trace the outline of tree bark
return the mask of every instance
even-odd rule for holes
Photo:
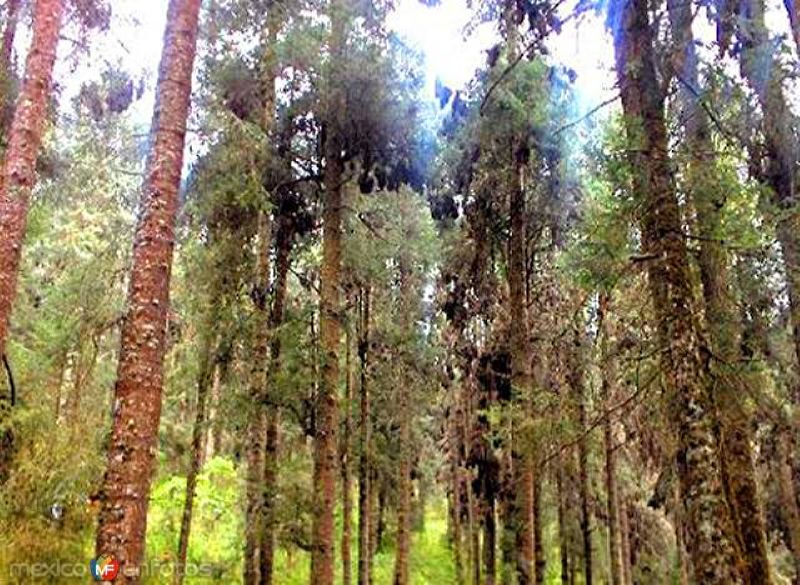
[[[255,273],[254,296],[255,304],[253,317],[255,322],[251,353],[251,367],[249,385],[249,395],[253,405],[248,414],[245,441],[246,472],[245,539],[243,565],[243,580],[245,585],[257,585],[260,581],[260,542],[264,526],[264,495],[262,482],[264,473],[267,426],[267,411],[268,393],[267,382],[269,343],[269,313],[267,305],[267,297],[269,288],[272,221],[270,215],[262,211],[258,216],[257,245],[257,256]]]
[[[351,552],[352,528],[352,486],[350,458],[351,454],[352,432],[352,411],[353,397],[352,380],[351,339],[350,330],[346,329],[345,337],[345,397],[344,426],[342,440],[341,470],[342,478],[342,503],[343,525],[341,541],[342,581],[343,585],[351,585],[352,581]]]
[[[13,104],[11,92],[12,81],[15,76],[13,68],[13,47],[19,20],[19,16],[22,0],[8,0],[6,4],[5,25],[2,38],[2,51],[0,55],[0,127],[4,142],[12,118]]]
[[[795,585],[800,581],[800,554],[796,551],[800,550],[800,513],[795,495],[792,467],[792,451],[791,444],[792,438],[789,429],[778,430],[777,443],[776,475],[778,479],[779,496],[784,520],[788,533],[789,547],[792,552],[795,572]]]
[[[790,25],[795,43],[798,56],[800,58],[800,0],[783,0],[788,14]]]
[[[158,430],[160,420],[170,275],[174,242],[174,227],[179,201],[178,197],[198,27],[200,0],[170,0],[163,51],[156,93],[156,103],[152,129],[153,138],[142,195],[142,211],[136,230],[127,315],[122,327],[120,356],[115,391],[114,418],[108,454],[108,464],[102,487],[103,502],[100,514],[96,546],[98,554],[113,554],[121,566],[118,582],[139,583],[144,550],[148,499],[156,458]]]
[[[800,362],[800,241],[798,237],[798,220],[797,199],[798,181],[795,171],[798,156],[797,145],[792,131],[793,118],[782,87],[783,76],[765,23],[765,0],[749,0],[741,5],[740,23],[737,32],[742,45],[740,67],[742,75],[756,96],[763,113],[763,131],[768,162],[765,180],[772,191],[772,200],[777,210],[777,238],[782,250],[789,297],[793,337],[796,357]],[[796,404],[800,403],[800,388],[795,388],[793,399]]]
[[[264,528],[261,535],[259,556],[261,585],[271,585],[273,579],[277,521],[275,501],[278,490],[278,481],[280,446],[281,441],[280,432],[281,410],[279,406],[280,401],[277,395],[276,380],[280,368],[282,345],[278,330],[283,323],[294,233],[293,218],[280,214],[277,219],[276,244],[276,272],[274,286],[274,295],[270,318],[270,360],[267,376],[267,387],[268,397],[263,480]]]
[[[27,58],[25,76],[12,121],[0,184],[0,356],[4,356],[11,311],[15,298],[24,237],[31,194],[36,183],[36,163],[42,141],[47,109],[52,87],[52,77],[64,9],[64,0],[37,0],[34,11],[33,24],[33,37]]]
[[[199,367],[199,374],[197,382],[197,395],[196,416],[193,428],[190,465],[188,471],[184,505],[174,579],[175,585],[180,585],[184,582],[197,478],[202,467],[204,437],[206,432],[208,395],[212,380],[215,367],[214,335],[212,333],[215,324],[212,319],[204,328]]]
[[[370,454],[371,444],[371,407],[368,383],[369,379],[370,301],[370,287],[361,288],[360,303],[358,352],[360,365],[360,399],[359,442],[360,446],[359,465],[359,523],[358,528],[359,568],[358,585],[369,585],[371,572],[371,554],[370,541],[372,510]]]
[[[557,462],[556,479],[556,487],[558,503],[557,508],[557,519],[560,561],[561,579],[562,585],[568,585],[570,572],[569,539],[567,530],[567,506],[565,501],[564,484],[564,475],[563,462],[560,457]]]
[[[614,341],[611,326],[608,320],[610,299],[608,294],[603,293],[600,298],[598,319],[600,323],[601,349],[601,383],[603,404],[607,414],[603,422],[603,430],[605,453],[605,473],[608,525],[610,579],[610,585],[622,585],[623,577],[619,523],[617,485],[616,459],[611,411],[610,411],[616,383],[616,365],[612,347]]]
[[[682,233],[681,216],[669,163],[662,94],[656,75],[647,0],[621,0],[613,6],[609,19],[613,26],[616,63],[628,137],[630,143],[634,190],[643,202],[642,232],[645,252],[656,257],[649,265],[649,279],[660,339],[664,347],[662,365],[677,444],[678,471],[686,509],[687,529],[696,580],[710,585],[741,583],[740,577],[735,569],[735,548],[728,535],[730,520],[721,484],[713,426],[713,411],[706,392],[709,371],[701,356],[702,345],[693,311],[694,300],[685,240]]]
[[[679,66],[679,101],[686,134],[689,159],[687,167],[687,191],[695,209],[700,240],[698,256],[705,310],[705,319],[713,353],[718,358],[711,362],[717,374],[709,379],[713,386],[709,389],[719,417],[722,483],[729,505],[742,560],[745,581],[768,585],[772,581],[767,551],[766,532],[761,510],[752,451],[751,420],[729,370],[740,361],[741,328],[729,289],[731,283],[727,255],[719,233],[726,194],[722,192],[715,173],[715,154],[707,115],[697,99],[700,92],[697,58],[692,30],[692,6],[681,0],[669,0],[668,9],[677,51],[675,62]]]
[[[311,585],[334,585],[334,516],[336,493],[339,361],[339,350],[341,333],[340,312],[341,259],[342,251],[342,198],[343,166],[341,155],[343,147],[340,117],[346,108],[346,100],[341,83],[339,68],[344,57],[346,34],[346,15],[342,1],[333,1],[330,9],[331,29],[329,45],[329,82],[325,123],[326,137],[324,148],[325,154],[322,253],[320,308],[320,320],[322,367],[317,403],[317,418],[314,461],[314,503],[311,572]]]
[[[511,229],[508,244],[508,272],[510,329],[511,381],[514,397],[527,405],[532,384],[529,365],[528,320],[526,301],[525,240],[526,236],[525,167],[527,160],[527,148],[522,143],[513,145],[512,158],[513,177],[510,183],[509,216]],[[533,528],[531,524],[533,472],[532,455],[520,449],[519,441],[514,441],[518,446],[512,446],[513,490],[515,501],[510,512],[516,535],[516,572],[518,585],[529,585],[534,581],[533,553],[534,549]]]
[[[273,326],[273,316],[268,303],[270,284],[270,253],[273,234],[273,222],[270,211],[262,209],[259,213],[258,224],[258,253],[254,277],[254,331],[252,345],[250,381],[250,394],[253,404],[248,420],[245,443],[247,468],[245,544],[243,566],[245,585],[256,585],[264,582],[266,575],[262,574],[262,567],[269,571],[272,558],[262,558],[262,554],[271,555],[272,549],[266,541],[266,494],[264,481],[276,462],[267,460],[267,442],[272,439],[275,443],[278,420],[275,409],[268,406],[270,402],[271,349]],[[275,155],[272,146],[276,107],[277,54],[275,47],[280,21],[278,1],[269,4],[264,35],[260,81],[262,88],[261,126],[267,146],[264,150],[264,161]]]
[[[593,581],[593,557],[591,536],[592,528],[589,501],[590,493],[588,463],[589,454],[588,443],[588,428],[587,401],[584,374],[583,353],[584,337],[583,324],[576,317],[572,325],[572,337],[571,346],[567,350],[568,377],[577,410],[577,418],[579,437],[577,442],[578,454],[578,487],[580,503],[580,523],[583,551],[584,577],[586,585],[591,585]]]

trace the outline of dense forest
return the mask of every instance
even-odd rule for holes
[[[107,0],[5,0],[0,7],[0,583],[229,583],[290,585],[799,584],[800,576],[800,6],[797,0],[422,0],[285,0],[147,0],[123,18],[122,2]],[[397,32],[392,15],[408,2],[432,14],[461,6],[465,47],[491,39],[462,87],[431,75],[427,54]],[[587,102],[581,73],[565,58],[566,35],[583,30],[607,41],[609,98]],[[145,63],[151,45],[135,13],[165,12],[160,62]],[[111,56],[122,30],[130,38],[121,60]]]

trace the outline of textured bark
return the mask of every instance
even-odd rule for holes
[[[272,550],[267,541],[266,528],[266,497],[264,481],[275,465],[275,461],[268,461],[266,452],[268,439],[277,444],[278,415],[275,408],[270,408],[270,378],[272,367],[270,355],[273,330],[276,326],[268,302],[270,286],[270,252],[273,233],[273,222],[268,211],[263,210],[259,212],[258,227],[258,253],[254,278],[254,333],[251,350],[250,395],[254,406],[250,411],[247,424],[245,444],[247,469],[245,535],[243,567],[245,585],[255,585],[264,582],[266,575],[262,574],[262,568],[268,570],[270,580],[272,558],[262,558],[262,554],[271,555]],[[262,86],[261,125],[267,146],[264,159],[274,155],[271,146],[276,110],[276,97],[277,55],[275,47],[280,21],[278,2],[274,2],[269,6],[264,32],[262,62],[260,81]]]
[[[800,0],[783,0],[787,11],[793,36],[795,43],[798,56],[800,56]]]
[[[608,519],[609,560],[610,585],[622,585],[623,576],[619,522],[617,484],[616,459],[612,418],[610,411],[616,383],[616,368],[615,357],[612,353],[613,335],[612,328],[609,322],[609,298],[607,294],[603,294],[600,299],[599,310],[599,315],[601,343],[601,391],[603,403],[607,413],[603,422],[603,431],[605,454],[605,470],[606,508]]]
[[[514,173],[510,183],[509,216],[511,229],[508,244],[508,264],[507,277],[509,290],[510,340],[511,364],[511,382],[515,398],[527,403],[532,384],[529,364],[530,354],[528,339],[528,319],[526,301],[525,239],[526,235],[525,196],[525,155],[520,146],[515,145],[512,155]],[[510,513],[516,536],[516,572],[518,585],[530,585],[534,579],[533,555],[534,545],[533,527],[531,522],[533,473],[531,454],[520,450],[520,440],[512,446],[513,470],[513,492],[515,500]]]
[[[170,0],[163,51],[156,93],[156,104],[152,127],[152,143],[142,194],[141,214],[136,228],[127,315],[122,327],[120,356],[115,389],[114,418],[108,453],[108,464],[102,487],[103,502],[100,514],[96,545],[98,554],[113,554],[121,565],[119,583],[138,583],[145,542],[146,520],[150,486],[155,466],[162,393],[169,287],[174,241],[174,227],[179,201],[178,197],[198,27],[200,0]]]
[[[495,502],[493,498],[488,501],[483,503],[483,553],[484,585],[495,585],[496,581],[496,570],[497,566],[496,555],[497,529],[495,515]]]
[[[742,46],[740,65],[742,75],[756,96],[763,113],[763,131],[767,158],[766,181],[772,192],[772,200],[777,210],[777,238],[782,250],[790,304],[792,328],[796,357],[800,362],[800,242],[799,238],[797,200],[798,180],[795,170],[798,159],[798,148],[793,132],[793,117],[782,87],[783,75],[765,23],[765,0],[748,0],[741,4],[738,33]],[[794,403],[800,403],[800,388],[795,388]]]
[[[257,242],[257,256],[255,272],[254,296],[255,304],[253,318],[255,323],[250,355],[251,365],[249,384],[249,395],[253,405],[248,414],[245,441],[246,475],[245,514],[245,538],[243,562],[243,580],[245,585],[257,585],[260,580],[260,541],[264,526],[264,496],[262,483],[264,474],[267,425],[267,383],[269,344],[269,311],[267,305],[267,297],[269,288],[272,221],[267,213],[261,212],[258,219]]]
[[[352,477],[350,460],[352,449],[352,406],[353,402],[351,344],[352,346],[350,331],[347,329],[345,345],[345,397],[344,424],[342,440],[341,468],[342,480],[342,517],[343,525],[341,541],[342,579],[343,585],[351,585],[352,581],[351,552],[352,528]]]
[[[12,81],[15,77],[13,67],[13,46],[16,34],[22,0],[8,0],[6,4],[5,23],[2,39],[2,48],[0,54],[0,128],[3,142],[7,141],[6,137],[12,117],[13,105],[13,100],[11,92]]]
[[[577,409],[577,421],[579,436],[577,443],[578,453],[578,488],[580,504],[580,523],[585,585],[591,585],[593,581],[593,557],[591,536],[592,530],[589,500],[588,443],[588,431],[587,400],[584,375],[583,352],[583,324],[576,318],[572,325],[572,345],[567,349],[568,379]]]
[[[713,412],[706,392],[708,375],[707,366],[701,357],[701,341],[692,307],[694,302],[686,245],[682,232],[681,217],[669,163],[662,95],[655,71],[652,40],[646,0],[621,0],[614,5],[609,19],[613,27],[616,62],[628,138],[630,142],[634,189],[643,202],[642,232],[645,252],[654,256],[648,267],[651,292],[661,340],[663,345],[662,368],[669,399],[673,428],[678,443],[677,462],[686,513],[688,539],[696,580],[709,585],[739,583],[741,579],[734,568],[735,548],[728,535],[730,520],[720,481],[720,473],[713,427]]]
[[[567,532],[567,515],[564,488],[564,474],[563,463],[560,459],[557,463],[556,478],[556,487],[558,503],[557,508],[557,519],[560,561],[561,579],[562,585],[567,585],[569,582],[570,568],[569,545],[569,540]]]
[[[633,585],[632,558],[629,507],[628,502],[624,496],[620,496],[620,508],[619,512],[620,522],[620,527],[622,563],[623,585]]]
[[[197,384],[197,396],[196,415],[193,428],[191,451],[191,457],[188,470],[184,504],[174,578],[174,584],[179,585],[183,584],[184,579],[189,543],[197,478],[201,470],[203,458],[203,446],[208,416],[208,397],[215,369],[214,345],[214,337],[212,333],[215,323],[212,319],[204,327]],[[212,306],[216,303],[212,300]]]
[[[752,423],[730,372],[731,365],[740,362],[741,328],[729,289],[731,282],[727,254],[719,235],[726,193],[722,193],[716,177],[714,160],[715,156],[708,118],[697,98],[700,93],[697,56],[692,31],[692,6],[681,0],[668,0],[668,10],[678,53],[676,61],[680,84],[679,101],[685,126],[688,155],[686,189],[695,209],[700,240],[698,257],[705,308],[705,320],[715,358],[712,363],[716,375],[708,379],[713,384],[710,390],[719,418],[719,424],[722,479],[743,564],[743,577],[750,583],[768,584],[772,581],[768,557],[765,524],[760,508],[760,501],[752,452]]]
[[[37,0],[34,11],[33,36],[26,63],[25,76],[12,121],[0,185],[0,356],[4,355],[11,311],[15,298],[23,243],[31,194],[36,182],[36,164],[46,120],[46,114],[51,92],[53,70],[64,11],[64,0]]]
[[[366,585],[370,584],[371,566],[371,556],[370,539],[372,512],[372,503],[370,477],[371,421],[371,408],[369,388],[369,351],[370,329],[370,287],[361,289],[359,324],[360,322],[358,348],[360,375],[360,404],[359,437],[360,452],[359,463],[359,514],[358,537],[359,560],[358,585]]]
[[[411,506],[412,494],[411,461],[412,454],[411,433],[411,421],[412,417],[410,387],[402,383],[398,389],[399,423],[400,428],[399,441],[400,459],[397,480],[398,501],[397,506],[397,525],[394,585],[409,585],[409,559],[410,555],[412,511]],[[399,367],[404,371],[411,366],[413,358],[411,351],[413,344],[413,320],[412,278],[407,258],[402,254],[399,260],[400,291],[399,308],[401,314],[396,317],[402,328],[404,357]],[[408,239],[412,234],[405,234]]]
[[[783,518],[787,528],[789,547],[792,551],[795,571],[795,583],[800,582],[800,541],[800,512],[795,494],[791,461],[793,455],[791,446],[792,438],[789,430],[781,430],[777,438],[777,447],[776,475],[778,480],[779,496]]]
[[[287,292],[288,276],[291,264],[291,253],[294,234],[292,218],[280,214],[277,220],[276,243],[276,270],[274,286],[274,296],[270,316],[270,349],[269,366],[267,374],[267,386],[268,398],[263,481],[264,525],[259,546],[260,580],[261,585],[271,585],[273,581],[277,520],[275,502],[278,486],[281,411],[278,405],[280,401],[276,393],[276,379],[280,368],[282,345],[277,330],[283,324]]]
[[[330,52],[328,98],[325,123],[326,137],[324,148],[325,152],[322,252],[320,287],[321,374],[316,406],[317,410],[314,461],[314,501],[311,571],[311,584],[316,585],[332,585],[334,578],[334,515],[336,496],[339,359],[339,350],[341,333],[340,312],[341,259],[342,251],[342,194],[343,164],[341,160],[342,141],[339,115],[347,109],[338,69],[344,54],[346,36],[344,7],[340,1],[333,1],[330,8],[331,28],[329,47]]]

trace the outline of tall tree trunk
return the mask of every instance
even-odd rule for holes
[[[261,535],[259,556],[261,585],[271,585],[273,580],[277,520],[275,502],[277,496],[280,447],[280,430],[281,412],[277,395],[276,382],[280,367],[282,345],[278,330],[283,323],[291,258],[292,243],[294,235],[293,219],[281,213],[277,218],[276,245],[276,271],[274,287],[274,297],[270,317],[270,362],[267,374],[267,390],[268,396],[263,481],[264,527]]]
[[[794,39],[798,56],[800,57],[800,0],[783,0],[789,17],[790,25]]]
[[[495,500],[491,494],[487,500],[483,502],[483,551],[484,585],[495,585],[496,581],[496,552],[497,530],[495,515]]]
[[[341,470],[342,478],[342,519],[343,525],[341,541],[342,579],[343,585],[351,585],[352,581],[351,552],[352,528],[352,493],[351,465],[350,460],[352,449],[352,406],[353,402],[351,345],[352,345],[350,330],[346,329],[345,337],[345,397],[344,426],[342,440]]]
[[[570,570],[569,541],[567,523],[567,506],[565,501],[564,482],[564,464],[560,457],[557,462],[556,479],[556,487],[558,503],[557,508],[557,521],[560,559],[561,579],[562,585],[567,585],[569,581]]]
[[[271,565],[271,559],[262,559],[266,526],[265,475],[275,463],[266,460],[267,436],[277,429],[278,420],[274,408],[267,408],[270,401],[270,351],[273,326],[268,300],[270,287],[270,253],[273,234],[273,223],[269,211],[261,209],[258,214],[257,257],[254,278],[254,330],[252,344],[250,383],[250,396],[254,404],[248,417],[245,442],[246,456],[246,495],[245,544],[243,564],[244,585],[256,585],[263,582],[262,567]],[[264,34],[260,81],[263,96],[261,112],[261,125],[266,145],[263,161],[273,156],[275,151],[272,147],[276,108],[276,97],[277,55],[275,47],[280,21],[278,2],[272,2],[269,7]]]
[[[700,240],[698,257],[705,308],[705,318],[713,352],[719,359],[712,362],[717,374],[708,380],[712,383],[710,390],[718,413],[721,439],[720,446],[722,479],[744,565],[742,574],[749,583],[770,584],[771,580],[764,521],[761,510],[752,451],[751,418],[735,385],[736,378],[730,370],[741,358],[740,349],[741,329],[729,290],[731,282],[726,251],[719,234],[726,195],[716,178],[714,149],[707,116],[697,99],[700,93],[697,58],[692,30],[692,6],[681,0],[668,0],[668,7],[672,29],[678,51],[675,61],[683,67],[678,71],[680,86],[679,97],[686,133],[689,158],[686,187],[695,209]]]
[[[359,307],[360,311],[359,320],[359,333],[358,348],[360,375],[359,452],[359,523],[358,528],[359,568],[358,585],[369,585],[371,570],[371,553],[370,540],[372,513],[372,500],[370,480],[371,469],[370,464],[371,432],[372,428],[370,396],[368,384],[369,376],[370,302],[370,287],[361,288]]]
[[[779,496],[784,520],[788,533],[789,547],[792,551],[795,573],[795,584],[800,583],[800,554],[796,551],[800,550],[800,513],[795,495],[792,468],[792,438],[789,429],[778,430],[777,447],[776,475],[778,480]]]
[[[197,479],[202,466],[204,437],[206,432],[208,395],[215,368],[214,333],[215,322],[211,319],[204,327],[197,384],[197,393],[196,416],[193,428],[190,463],[187,478],[184,506],[179,539],[178,552],[173,582],[177,585],[181,585],[184,581]]]
[[[412,490],[411,465],[412,450],[411,439],[411,405],[410,384],[400,384],[398,388],[399,396],[398,400],[400,433],[399,442],[400,457],[397,486],[398,493],[396,553],[394,585],[409,585],[409,561],[411,541]],[[414,341],[413,319],[412,278],[406,256],[401,256],[399,260],[400,286],[399,310],[401,314],[397,316],[402,328],[403,344],[403,358],[399,366],[402,372],[406,372],[412,366]],[[411,234],[405,234],[409,239]]]
[[[260,581],[260,542],[264,526],[264,506],[263,477],[264,473],[267,425],[267,386],[269,342],[269,313],[267,301],[269,287],[272,220],[266,212],[260,212],[258,217],[257,250],[254,291],[254,329],[250,356],[251,364],[249,391],[252,407],[249,411],[246,429],[245,444],[246,473],[245,536],[243,567],[243,585],[257,585]]]
[[[4,355],[11,311],[15,297],[30,198],[36,182],[36,164],[46,120],[46,113],[51,93],[52,77],[64,9],[65,0],[37,0],[34,13],[32,43],[27,57],[25,76],[11,126],[0,185],[0,356]]]
[[[572,325],[572,346],[567,350],[568,376],[577,409],[579,438],[577,442],[578,452],[578,487],[580,503],[580,525],[583,549],[584,575],[586,585],[591,585],[593,581],[593,559],[591,535],[592,531],[589,501],[590,493],[588,462],[588,431],[587,400],[584,376],[584,357],[582,348],[584,335],[583,325],[576,317]]]
[[[119,581],[126,583],[140,583],[139,569],[143,558],[150,486],[155,466],[161,405],[170,275],[174,242],[174,226],[179,202],[178,197],[198,27],[200,0],[170,0],[163,51],[156,93],[156,103],[152,129],[153,138],[142,195],[142,212],[136,230],[127,315],[122,327],[120,356],[115,391],[115,410],[108,454],[108,464],[102,487],[103,503],[99,518],[96,547],[98,554],[113,554],[121,566]]]
[[[741,4],[740,23],[738,33],[742,46],[740,65],[742,75],[756,96],[763,112],[763,131],[768,162],[765,179],[772,190],[772,200],[778,210],[776,233],[782,251],[791,311],[791,319],[796,358],[800,361],[800,248],[797,201],[798,180],[795,169],[798,157],[798,146],[793,134],[793,118],[782,87],[783,76],[765,23],[765,0],[748,0]],[[795,388],[794,404],[800,403],[800,388]]]
[[[13,47],[19,20],[19,16],[22,0],[8,0],[6,4],[5,23],[2,39],[2,48],[0,54],[0,128],[3,142],[5,142],[7,132],[12,119],[13,101],[11,92],[12,81],[15,77],[13,69]]]
[[[534,549],[533,560],[534,558],[535,581],[536,585],[544,585],[546,573],[546,558],[543,537],[542,497],[542,481],[541,474],[533,474],[532,483],[532,508],[531,512],[532,516],[531,520],[533,529]]]
[[[613,5],[609,21],[613,24],[616,64],[631,151],[634,190],[643,201],[642,229],[645,252],[656,257],[649,265],[649,280],[661,340],[665,347],[662,359],[664,375],[677,443],[677,465],[686,510],[687,528],[696,580],[710,585],[740,583],[741,579],[735,570],[735,548],[728,535],[730,521],[721,485],[713,426],[713,413],[707,393],[707,364],[702,360],[700,338],[693,310],[694,300],[685,240],[682,232],[681,217],[669,162],[662,93],[656,75],[647,0],[620,0]]]
[[[509,214],[511,228],[508,243],[508,271],[510,330],[511,382],[514,394],[527,405],[532,384],[529,365],[530,355],[528,339],[528,319],[526,301],[525,239],[526,235],[525,168],[529,155],[527,148],[523,143],[513,144],[511,153],[514,172],[510,185]],[[515,502],[511,514],[516,532],[516,570],[518,585],[530,585],[534,578],[533,556],[534,544],[531,522],[533,473],[532,457],[517,440],[517,445],[512,447]]]
[[[334,515],[336,496],[339,359],[339,350],[341,333],[340,312],[341,257],[342,251],[342,198],[343,166],[341,154],[343,148],[341,123],[340,119],[347,107],[339,72],[344,56],[347,17],[343,3],[339,0],[331,3],[330,11],[331,29],[329,45],[329,82],[325,123],[326,137],[324,148],[325,154],[322,253],[320,308],[321,357],[322,367],[317,403],[316,431],[314,461],[314,501],[311,571],[311,585],[332,585],[334,578]]]
[[[620,550],[621,546],[619,531],[619,522],[617,488],[616,456],[615,451],[611,409],[616,381],[616,366],[612,348],[613,340],[612,328],[609,322],[609,294],[603,293],[600,298],[598,318],[600,322],[602,377],[601,382],[603,406],[606,412],[603,422],[603,430],[605,453],[605,473],[608,525],[610,580],[610,585],[623,585],[622,562]]]

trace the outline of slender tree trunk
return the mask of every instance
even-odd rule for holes
[[[766,532],[761,510],[752,451],[751,420],[729,370],[741,359],[740,349],[741,329],[729,290],[730,279],[727,255],[719,236],[725,196],[715,174],[715,155],[707,116],[696,96],[700,94],[697,57],[692,31],[692,6],[681,0],[669,0],[668,7],[674,37],[681,52],[677,60],[681,65],[679,98],[685,125],[689,158],[687,173],[687,190],[695,208],[700,239],[698,258],[705,306],[705,317],[714,355],[720,358],[712,363],[717,374],[710,380],[713,385],[710,391],[718,412],[721,439],[720,444],[722,479],[744,565],[744,578],[751,583],[768,584],[772,581],[767,551]]]
[[[632,555],[630,531],[630,514],[628,502],[624,495],[620,497],[620,511],[619,509],[622,562],[623,585],[633,585],[632,559]]]
[[[800,513],[795,495],[791,461],[792,459],[791,436],[789,430],[779,430],[777,438],[777,448],[776,474],[778,481],[779,495],[784,521],[787,527],[789,546],[793,554],[795,573],[795,584],[800,583],[800,554],[796,551],[800,550]]]
[[[662,94],[656,75],[647,0],[620,0],[613,8],[610,20],[614,25],[616,63],[631,152],[634,189],[643,202],[642,228],[645,251],[657,257],[649,265],[649,279],[660,336],[665,347],[662,361],[674,432],[678,441],[677,464],[687,515],[687,530],[696,580],[709,585],[741,583],[735,568],[735,548],[728,535],[730,520],[720,482],[720,473],[713,427],[713,413],[707,393],[707,366],[701,358],[701,341],[693,312],[694,301],[686,245],[682,232],[681,217],[669,163]]]
[[[496,581],[496,552],[497,530],[495,518],[495,498],[490,496],[487,501],[483,502],[484,511],[483,516],[483,551],[484,581],[485,585],[495,585]]]
[[[564,476],[563,461],[559,460],[557,464],[556,479],[557,496],[558,500],[557,513],[558,536],[559,544],[560,557],[561,579],[562,585],[567,585],[569,582],[570,569],[569,546],[569,541],[567,523],[567,508],[565,500],[564,485]]]
[[[788,14],[793,37],[795,42],[797,54],[800,58],[800,0],[783,0]]]
[[[742,75],[756,96],[763,112],[763,131],[768,162],[765,179],[772,190],[772,200],[778,210],[776,233],[778,241],[781,246],[790,304],[792,328],[796,357],[800,362],[800,242],[799,238],[797,200],[798,181],[795,169],[798,157],[798,147],[793,132],[793,116],[782,87],[783,76],[765,22],[765,0],[748,0],[741,4],[738,33],[742,46],[740,65]],[[799,388],[795,388],[794,403],[800,403]],[[797,0],[794,0],[793,8],[796,17]],[[793,25],[797,31],[795,18]]]
[[[368,367],[370,330],[370,287],[361,288],[358,351],[360,366],[360,400],[359,441],[360,445],[359,468],[359,524],[358,528],[359,550],[359,570],[358,585],[366,585],[370,584],[371,564],[371,556],[370,540],[372,513],[372,500],[370,480],[371,418],[370,394],[368,385],[369,373]]]
[[[204,338],[201,352],[197,385],[197,395],[196,416],[193,428],[190,465],[188,470],[183,513],[179,538],[178,554],[174,576],[174,584],[182,585],[185,576],[193,509],[197,479],[202,466],[203,452],[203,439],[206,432],[208,392],[211,385],[215,368],[214,335],[212,334],[214,322],[207,323],[202,334]]]
[[[22,0],[8,0],[6,4],[5,25],[2,38],[2,51],[0,55],[0,128],[2,132],[2,140],[5,142],[7,132],[12,119],[13,103],[11,91],[14,77],[13,64],[13,46],[16,34]]]
[[[542,489],[541,474],[533,474],[532,483],[532,522],[534,542],[534,553],[533,557],[534,561],[535,579],[536,585],[542,585],[545,583],[546,569],[546,559],[543,536],[542,499]]]
[[[140,583],[139,569],[143,558],[149,492],[156,459],[158,429],[160,419],[169,286],[174,240],[174,228],[179,202],[178,197],[198,27],[200,0],[170,0],[164,45],[157,87],[155,113],[151,132],[153,137],[143,190],[142,211],[136,230],[127,315],[122,329],[120,357],[115,392],[115,411],[108,455],[108,464],[102,488],[103,503],[99,519],[96,547],[98,554],[113,554],[121,566],[119,581],[126,583]]]
[[[566,349],[567,377],[577,411],[577,421],[579,436],[577,441],[578,459],[578,487],[580,503],[580,526],[583,550],[584,574],[586,585],[591,585],[593,581],[593,560],[591,534],[592,530],[590,508],[589,504],[590,490],[588,462],[589,455],[588,442],[589,436],[587,408],[586,384],[584,366],[584,337],[583,324],[576,316],[572,324],[572,334],[571,345]]]
[[[64,0],[36,0],[33,24],[33,36],[26,64],[25,76],[11,126],[0,185],[0,356],[4,355],[11,311],[16,295],[17,282],[31,194],[36,183],[36,164],[46,120],[46,113],[51,92],[52,76],[65,4]]]
[[[267,385],[269,344],[269,311],[267,305],[267,298],[269,287],[272,220],[266,212],[260,212],[258,217],[257,244],[257,254],[254,290],[254,317],[255,324],[252,342],[249,393],[253,405],[248,414],[245,441],[246,477],[245,532],[243,567],[243,585],[257,585],[260,581],[260,542],[264,528],[264,503],[263,480],[265,464],[268,389]]]
[[[529,154],[524,144],[513,144],[512,158],[514,173],[510,186],[509,213],[511,229],[508,244],[508,270],[510,329],[511,381],[513,391],[526,405],[529,400],[529,393],[532,386],[529,365],[530,355],[528,339],[528,319],[526,301],[525,240],[526,236],[525,169]],[[534,542],[533,528],[531,523],[533,471],[531,454],[524,451],[524,447],[517,442],[517,446],[512,447],[515,502],[511,512],[516,532],[516,561],[517,581],[519,585],[530,585],[534,578],[533,558]]]
[[[352,581],[351,552],[352,526],[352,491],[351,466],[350,462],[352,437],[352,406],[353,402],[351,345],[352,345],[350,330],[348,329],[345,336],[345,397],[344,426],[342,440],[341,472],[342,476],[342,495],[343,525],[341,541],[342,579],[343,585],[351,585]]]
[[[314,503],[311,570],[311,585],[334,585],[334,514],[336,498],[339,356],[341,331],[340,316],[340,297],[342,238],[342,198],[343,166],[341,154],[343,148],[339,115],[343,115],[346,105],[339,72],[344,55],[346,35],[346,16],[343,4],[340,0],[331,3],[330,64],[328,98],[325,124],[326,132],[325,154],[322,253],[320,308],[321,355],[322,367],[317,403],[317,418],[314,461]]]
[[[616,459],[611,410],[612,402],[616,380],[616,364],[612,349],[613,337],[611,326],[609,322],[609,296],[603,292],[600,299],[599,313],[601,344],[602,378],[601,383],[603,404],[606,411],[603,423],[605,455],[605,474],[607,505],[609,550],[610,580],[610,585],[622,585],[623,577],[619,523],[616,468]]]
[[[451,487],[452,503],[452,542],[457,585],[465,585],[465,575],[462,545],[463,537],[462,520],[463,516],[462,483],[461,471],[462,465],[461,454],[462,450],[461,435],[459,430],[462,413],[460,402],[460,397],[456,394],[451,415],[450,426]]]
[[[274,287],[274,297],[270,317],[270,362],[267,374],[267,386],[268,398],[263,479],[264,517],[264,528],[261,535],[259,556],[261,585],[271,585],[273,581],[277,520],[275,500],[278,492],[278,481],[280,446],[280,431],[281,411],[277,394],[276,381],[280,367],[282,345],[278,329],[283,324],[289,272],[291,261],[292,240],[294,236],[293,219],[281,213],[278,218],[278,225],[275,238],[276,242],[276,271]]]
[[[412,513],[412,451],[413,447],[411,439],[412,409],[412,386],[408,384],[400,384],[398,388],[399,395],[400,457],[398,480],[397,537],[396,542],[396,556],[394,585],[408,585],[410,576],[409,567],[411,543]],[[399,261],[399,310],[398,321],[402,328],[402,352],[403,358],[398,366],[402,373],[408,372],[413,366],[416,356],[414,351],[415,345],[415,332],[414,327],[416,312],[414,292],[414,275],[411,270],[411,265],[406,255],[401,254]],[[415,236],[404,227],[404,237],[410,241]]]
[[[264,482],[265,476],[270,474],[277,462],[267,460],[267,439],[277,431],[278,420],[275,408],[269,408],[270,394],[271,359],[270,354],[273,326],[273,315],[268,302],[270,286],[270,252],[273,233],[273,222],[268,211],[260,209],[258,220],[258,253],[254,278],[254,331],[252,345],[250,381],[250,396],[253,402],[246,430],[246,462],[247,466],[245,544],[243,567],[244,585],[256,585],[264,582],[265,576],[262,572],[262,568],[270,569],[272,558],[262,559],[262,553],[271,554],[272,549],[266,542],[266,496]],[[267,146],[264,152],[264,160],[275,155],[272,146],[276,107],[276,97],[277,55],[275,46],[280,20],[278,2],[272,2],[268,9],[267,21],[264,30],[264,42],[260,80],[263,94],[261,113],[261,126]]]

